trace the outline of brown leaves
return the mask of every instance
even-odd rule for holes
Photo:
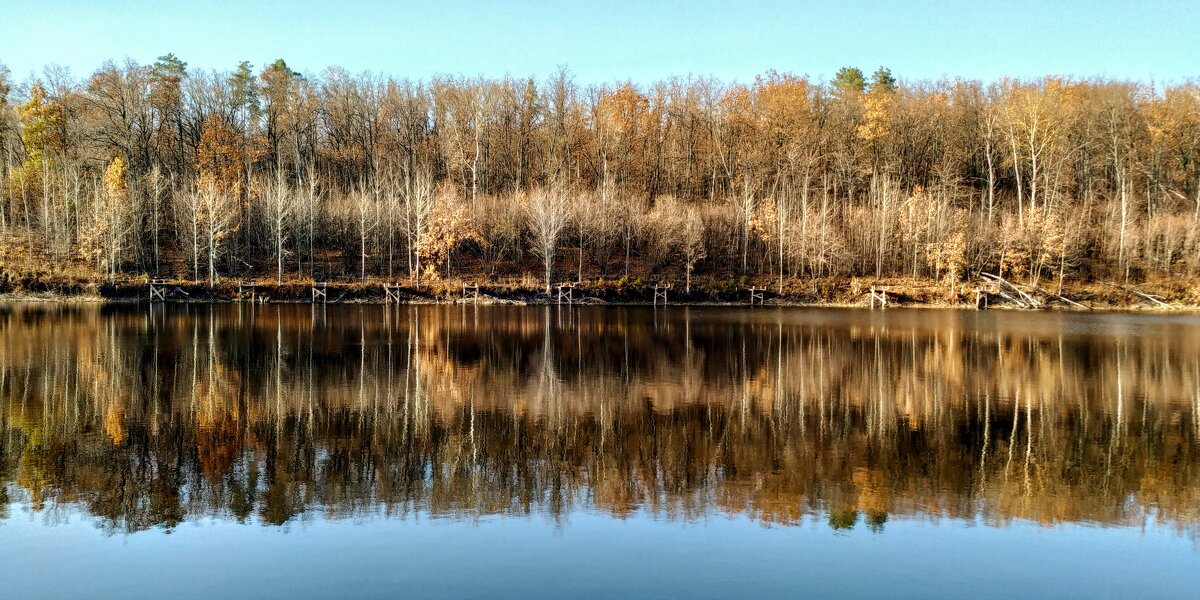
[[[422,232],[417,242],[417,252],[423,264],[423,276],[433,279],[440,278],[439,269],[445,265],[454,251],[459,245],[469,241],[483,241],[471,225],[468,204],[455,195],[444,195],[441,201],[436,203],[430,215],[428,227]]]
[[[617,136],[634,135],[647,126],[646,120],[649,115],[649,99],[636,90],[631,84],[627,83],[600,98],[598,114],[614,132]]]
[[[1035,285],[1043,269],[1055,267],[1066,258],[1070,250],[1067,228],[1060,213],[1048,214],[1044,211],[1031,211],[1025,215],[1024,220],[1010,219],[1003,225],[1002,234],[1004,245],[1000,263],[1002,276],[1007,273],[1011,277],[1027,276],[1030,280],[1031,284]]]
[[[214,186],[217,191],[236,195],[240,194],[241,175],[244,168],[244,159],[240,143],[240,136],[220,115],[212,114],[206,119],[197,151],[196,162],[201,179],[207,185]]]

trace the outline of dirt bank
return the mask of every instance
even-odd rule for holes
[[[1200,308],[1200,284],[1173,280],[1130,285],[1099,282],[1081,283],[1054,290],[1017,284],[1014,290],[987,284],[982,278],[975,282],[958,282],[952,292],[947,283],[899,278],[863,279],[853,278],[787,279],[781,291],[777,282],[742,280],[696,280],[689,293],[677,286],[665,291],[668,304],[700,304],[749,305],[754,289],[754,304],[808,306],[870,306],[872,286],[878,291],[886,290],[888,307],[975,307],[978,292],[983,294],[989,308],[1035,308],[1077,310],[1145,309],[1162,310]],[[324,300],[331,303],[463,303],[500,304],[552,304],[560,302],[558,286],[549,294],[530,279],[478,283],[478,298],[474,294],[474,282],[464,289],[464,281],[437,281],[419,286],[403,281],[392,286],[390,295],[383,281],[351,282],[323,282]],[[151,281],[143,277],[109,281],[49,277],[0,280],[0,299],[30,301],[150,302]],[[282,302],[305,303],[314,301],[314,281],[222,281],[210,287],[207,282],[172,279],[156,285],[164,302]],[[627,305],[650,304],[656,301],[655,285],[639,280],[597,280],[578,283],[569,293],[563,289],[563,303]]]

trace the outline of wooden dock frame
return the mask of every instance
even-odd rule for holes
[[[887,309],[888,299],[887,297],[888,287],[878,287],[872,285],[870,289],[870,308],[873,310],[878,302],[881,309]]]
[[[988,308],[989,298],[989,290],[988,290],[981,286],[974,287],[974,308],[977,310],[983,310]]]
[[[573,283],[557,284],[557,303],[561,305],[565,299],[568,304],[573,304],[574,300],[574,291],[577,286]]]
[[[462,297],[464,301],[470,301],[477,305],[481,297],[480,290],[480,286],[476,283],[464,283],[462,287],[463,288]]]
[[[314,282],[312,286],[312,303],[317,303],[318,299],[322,302],[327,302],[327,294],[328,284],[325,282]]]
[[[238,285],[237,299],[239,302],[246,299],[246,293],[249,292],[249,301],[254,302],[258,299],[256,291],[256,284],[239,280]]]
[[[400,293],[401,285],[397,283],[383,283],[382,286],[385,292],[385,304],[390,304],[394,303],[399,304],[401,301]]]
[[[167,287],[169,284],[168,280],[164,279],[151,279],[149,282],[149,300],[152,302],[157,301],[165,303]]]
[[[765,288],[750,287],[748,290],[749,292],[749,300],[750,306],[754,306],[757,302],[758,305],[763,305],[765,301],[764,296]]]
[[[664,306],[668,304],[668,298],[667,294],[671,286],[667,285],[663,285],[655,284],[653,292],[653,298],[652,302],[654,306],[658,305],[660,298]]]

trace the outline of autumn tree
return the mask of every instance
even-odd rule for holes
[[[118,156],[111,161],[105,171],[101,188],[96,190],[96,195],[92,204],[91,220],[84,230],[80,242],[82,252],[96,262],[97,270],[104,273],[107,280],[112,281],[117,273],[125,249],[127,237],[132,230],[132,224],[127,176],[127,168],[125,162]]]
[[[417,240],[417,256],[424,268],[427,279],[438,279],[442,277],[441,267],[445,266],[445,277],[450,278],[454,253],[459,246],[469,241],[479,241],[470,219],[471,208],[468,200],[464,200],[454,189],[445,186],[434,193],[436,200],[427,219],[428,223],[421,236]]]
[[[92,124],[94,138],[112,153],[119,153],[131,167],[140,170],[148,167],[151,160],[151,138],[155,131],[151,106],[151,71],[135,62],[129,61],[120,66],[111,62],[107,63],[90,78],[86,98],[91,107],[89,113],[94,119]]]
[[[17,120],[9,98],[12,88],[9,69],[0,62],[0,155],[3,159],[0,163],[0,232],[8,236],[10,203],[8,191],[9,183],[9,172],[12,166],[12,157],[17,140],[13,140],[16,132]]]
[[[663,269],[682,269],[688,279],[699,263],[714,277],[740,277],[754,285],[828,276],[960,279],[970,272],[999,270],[1030,283],[1113,278],[1135,281],[1200,275],[1200,97],[1193,82],[1167,86],[1097,79],[908,80],[882,68],[868,74],[848,66],[826,81],[769,70],[745,85],[700,76],[582,86],[565,67],[543,78],[441,76],[422,82],[331,67],[312,75],[279,59],[254,72],[246,62],[225,71],[192,70],[172,53],[152,63],[108,62],[79,78],[53,65],[25,84],[0,71],[0,243],[30,265],[47,256],[56,267],[75,257],[109,276],[141,272],[252,276],[289,271],[328,278],[407,273],[414,283],[464,267],[496,277],[528,270],[535,258],[552,272],[565,238],[572,247],[571,268],[581,279],[592,264],[603,277],[619,261],[626,277],[660,277]],[[123,165],[126,192],[113,195],[103,183],[117,156]],[[688,222],[704,238],[691,255],[680,242]],[[101,237],[120,205],[119,240]]]
[[[207,267],[207,277],[210,287],[216,284],[217,272],[216,262],[223,256],[228,237],[238,230],[240,217],[243,157],[236,133],[219,115],[212,115],[207,119],[197,152],[197,164],[199,175],[192,198],[193,213],[204,244]]]

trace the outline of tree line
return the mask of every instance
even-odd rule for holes
[[[693,274],[713,279],[750,278],[784,284],[799,277],[902,277],[954,283],[983,269],[1034,284],[1195,276],[1200,269],[1200,90],[1194,81],[1167,86],[1131,81],[1068,78],[906,81],[882,67],[870,75],[848,66],[827,81],[771,70],[744,84],[703,77],[672,78],[651,83],[582,84],[564,67],[544,78],[436,76],[420,81],[329,68],[318,74],[298,73],[280,59],[259,69],[244,61],[228,72],[196,70],[170,53],[149,64],[107,62],[82,80],[54,65],[20,83],[0,66],[0,261],[28,257],[40,264],[83,264],[107,280],[146,273],[209,280],[231,277],[407,279],[414,284],[466,276],[498,279],[536,274],[543,282],[617,277],[677,281],[690,289]]]

